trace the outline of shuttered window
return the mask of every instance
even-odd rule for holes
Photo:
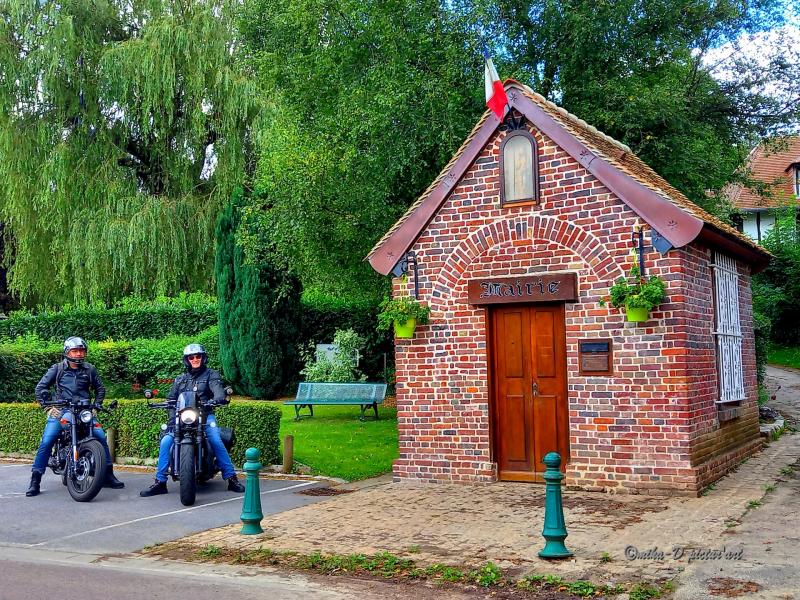
[[[740,322],[738,271],[734,259],[716,252],[713,265],[715,289],[715,331],[719,380],[719,403],[736,402],[745,399],[742,357],[742,336]]]

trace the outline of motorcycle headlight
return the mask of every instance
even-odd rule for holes
[[[180,419],[183,424],[188,425],[192,424],[196,422],[198,418],[198,414],[195,410],[191,409],[187,409],[180,413]]]
[[[82,410],[84,411],[81,411],[79,416],[80,420],[84,423],[88,423],[92,421],[93,416],[91,411],[87,410]]]

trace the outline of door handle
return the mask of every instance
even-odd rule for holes
[[[533,381],[531,387],[532,394],[534,397],[538,395],[538,385],[536,381]]]

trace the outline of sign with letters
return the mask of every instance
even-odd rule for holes
[[[563,301],[577,301],[577,273],[570,273],[548,274],[544,273],[539,275],[513,277],[472,279],[468,283],[468,303],[477,305],[486,304],[538,302]]]

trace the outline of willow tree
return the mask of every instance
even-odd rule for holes
[[[233,20],[237,2],[225,0],[0,0],[0,209],[5,227],[10,288],[29,304],[108,300],[129,293],[147,295],[166,294],[182,289],[213,289],[214,226],[219,211],[244,175],[248,126],[259,112],[256,88],[240,68]]]

